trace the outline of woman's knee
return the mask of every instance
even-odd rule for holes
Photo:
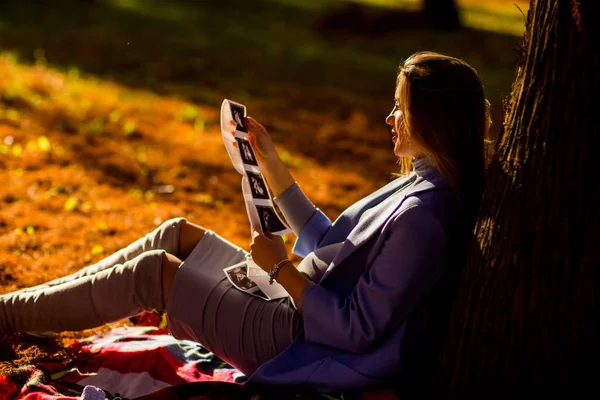
[[[169,253],[164,252],[162,262],[162,284],[163,306],[163,312],[167,307],[167,301],[168,299],[172,281],[182,262],[179,258]]]
[[[163,250],[179,256],[179,242],[181,227],[185,224],[186,218],[172,218],[162,223],[150,233],[146,235],[147,241],[144,245],[144,250],[148,251],[152,249]]]
[[[179,255],[181,259],[186,259],[192,251],[196,245],[202,238],[207,230],[203,227],[190,222],[185,219],[180,225],[179,248]]]

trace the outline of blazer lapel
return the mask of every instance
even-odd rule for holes
[[[431,190],[437,188],[434,184],[419,177],[414,183],[400,198],[398,201],[391,201],[381,209],[366,216],[360,222],[352,231],[345,241],[340,250],[327,269],[320,282],[324,281],[333,269],[372,237],[376,233],[380,232],[381,228],[385,223],[397,210],[408,196],[416,193]]]
[[[396,179],[352,205],[341,214],[335,221],[331,229],[319,244],[319,247],[330,245],[336,243],[343,242],[348,236],[351,231],[357,224],[363,213],[380,203],[394,193],[415,182],[414,176],[406,179],[400,178]]]

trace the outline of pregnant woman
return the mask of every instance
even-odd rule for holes
[[[400,177],[350,206],[333,222],[309,201],[280,159],[267,131],[254,118],[245,119],[250,141],[260,167],[285,218],[297,236],[293,252],[305,258],[296,266],[290,261],[281,237],[255,233],[249,250],[255,262],[285,288],[291,297],[269,302],[234,289],[224,275],[223,268],[243,261],[249,253],[207,229],[181,218],[169,220],[149,234],[107,258],[72,275],[45,284],[0,296],[0,332],[55,332],[91,328],[149,310],[166,311],[170,331],[175,338],[197,341],[249,376],[249,382],[276,385],[300,385],[312,391],[336,391],[381,384],[411,374],[412,360],[420,358],[435,303],[444,300],[441,282],[458,266],[478,210],[484,181],[484,137],[489,126],[488,105],[478,73],[460,59],[424,51],[408,58],[400,67],[395,88],[393,109],[386,119],[401,167]]]

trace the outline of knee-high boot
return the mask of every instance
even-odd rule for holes
[[[27,291],[20,291],[0,296],[0,332],[8,333],[15,332],[43,331],[58,332],[69,330],[81,330],[95,327],[146,311],[162,310],[162,267],[165,250],[152,250],[143,253],[121,264],[117,264],[90,275],[85,275],[62,283]]]

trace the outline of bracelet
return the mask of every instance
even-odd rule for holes
[[[291,263],[290,259],[285,259],[280,261],[273,266],[268,274],[269,278],[269,284],[273,286],[274,281],[275,281],[280,269],[284,264],[288,262]]]

